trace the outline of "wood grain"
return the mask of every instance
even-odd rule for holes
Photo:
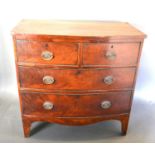
[[[20,62],[30,63],[37,64],[42,64],[61,65],[77,65],[78,61],[78,47],[79,45],[75,43],[58,43],[46,42],[28,41],[22,40],[18,40],[16,41],[17,47],[17,61]],[[44,60],[41,55],[43,51],[47,51],[52,52],[53,56],[53,59],[49,60]]]
[[[141,32],[132,26],[128,23],[122,22],[116,22],[92,21],[59,21],[41,20],[23,20],[12,30],[12,34],[37,35],[50,35],[69,36],[80,36],[84,37],[86,36],[101,37],[111,36],[113,37],[117,36],[125,37],[123,36],[133,37],[137,37],[135,36],[141,37],[145,37],[145,34]]]
[[[140,45],[139,43],[93,43],[89,44],[87,43],[83,45],[83,66],[92,66],[98,67],[96,66],[101,66],[108,67],[106,66],[115,67],[119,67],[132,66],[136,66],[138,58],[138,56]],[[114,59],[109,59],[106,57],[106,53],[108,52],[112,52],[116,55]]]
[[[40,68],[34,67],[36,68],[26,67],[18,67],[19,71],[20,87],[25,88],[43,89],[60,90],[108,90],[119,89],[132,88],[133,86],[135,72],[135,68],[127,68],[107,69],[56,69],[44,68]],[[53,77],[55,81],[54,82],[53,84],[44,84],[43,82],[43,78],[44,76],[48,76]],[[113,83],[109,85],[104,82],[104,78],[108,76],[112,76],[113,78]]]
[[[23,106],[22,112],[23,110],[23,114],[38,115],[38,118],[41,114],[42,115],[46,117],[58,116],[67,117],[83,117],[88,116],[86,117],[92,116],[117,114],[124,113],[128,113],[130,110],[130,102],[131,94],[133,94],[129,91],[123,92],[112,92],[100,94],[82,95],[54,95],[50,94],[32,93],[21,93]],[[54,106],[52,110],[47,110],[43,108],[43,103],[47,101],[52,102]],[[110,101],[112,105],[109,109],[103,109],[100,104],[104,101]]]
[[[111,120],[115,120],[120,121],[122,127],[121,128],[122,135],[126,135],[127,129],[128,128],[129,114],[127,113],[122,113],[124,114],[114,115],[106,115],[102,116],[86,117],[48,117],[40,116],[40,117],[33,115],[23,115],[24,131],[25,138],[30,136],[30,124],[31,124],[36,121],[42,121],[52,123],[57,123],[65,125],[77,126],[82,125],[86,125],[103,121]]]

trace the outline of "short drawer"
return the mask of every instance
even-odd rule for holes
[[[124,91],[126,92],[111,92],[102,94],[84,95],[59,95],[49,94],[29,93],[21,93],[22,107],[23,114],[27,114],[47,116],[69,116],[77,116],[81,117],[86,116],[109,115],[116,114],[124,113],[128,113],[130,109],[130,104],[131,94],[133,94],[129,91]]]
[[[23,88],[47,89],[56,90],[110,90],[132,88],[133,86],[134,77],[135,73],[135,68],[125,68],[105,69],[57,69],[45,68],[41,68],[33,67],[35,68],[27,67],[19,67],[19,74],[20,86]]]
[[[78,62],[78,44],[76,43],[59,43],[47,42],[29,41],[21,40],[17,40],[16,44],[17,48],[17,61],[21,63],[36,63],[42,64],[61,65],[76,65]]]
[[[123,66],[135,66],[137,63],[139,50],[140,44],[138,43],[99,43],[91,43],[87,44],[87,43],[83,45],[83,65],[86,66],[111,66],[116,67]]]

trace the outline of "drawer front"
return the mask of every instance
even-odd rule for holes
[[[135,73],[135,68],[126,68],[106,69],[54,69],[48,68],[44,69],[44,68],[19,67],[19,72],[20,86],[24,88],[48,89],[55,90],[110,90],[117,89],[132,88],[133,86],[134,77]]]
[[[76,43],[59,43],[45,42],[29,41],[21,40],[17,40],[17,60],[18,62],[37,63],[43,64],[62,65],[76,65],[78,62],[78,44]]]
[[[139,49],[140,45],[139,43],[117,43],[119,44],[113,43],[115,44],[107,43],[91,43],[89,44],[84,44],[83,49],[83,65],[90,66],[88,65],[103,66],[115,66],[113,67],[122,66],[134,66],[137,64],[138,56]]]
[[[125,113],[129,112],[130,108],[130,104],[131,94],[133,94],[129,91],[124,91],[126,92],[111,92],[102,94],[86,95],[55,95],[49,94],[29,93],[23,93],[21,94],[23,114],[29,114],[49,116],[78,116],[82,117],[83,116],[89,116],[106,115],[111,114],[109,115],[116,114]]]

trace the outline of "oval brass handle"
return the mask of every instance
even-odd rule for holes
[[[113,51],[107,51],[105,55],[107,59],[112,60],[116,58],[116,53]]]
[[[108,101],[103,101],[101,104],[101,108],[104,109],[109,109],[111,107],[112,103],[111,102],[107,100]]]
[[[104,83],[105,83],[109,85],[113,83],[113,80],[114,82],[113,76],[106,76],[104,79]]]
[[[52,102],[46,101],[43,103],[43,107],[45,110],[49,110],[53,109],[54,105]]]
[[[54,58],[54,56],[52,52],[48,51],[43,51],[41,55],[42,59],[45,60],[50,60]]]
[[[46,84],[53,84],[55,81],[53,77],[49,76],[44,76],[43,79],[43,83]]]

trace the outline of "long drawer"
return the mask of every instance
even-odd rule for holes
[[[134,78],[135,72],[135,68],[130,68],[100,69],[57,69],[45,68],[41,68],[33,67],[35,68],[27,67],[19,67],[19,73],[20,87],[25,88],[43,89],[60,90],[106,90],[125,89],[129,89],[133,87]]]
[[[76,116],[80,117],[87,116],[110,115],[124,113],[128,113],[130,109],[130,103],[132,91],[125,91],[123,92],[111,92],[100,94],[94,94],[88,95],[90,94],[84,95],[59,95],[51,94],[31,93],[21,93],[22,107],[23,114],[39,115],[46,116],[64,116],[62,117]]]

